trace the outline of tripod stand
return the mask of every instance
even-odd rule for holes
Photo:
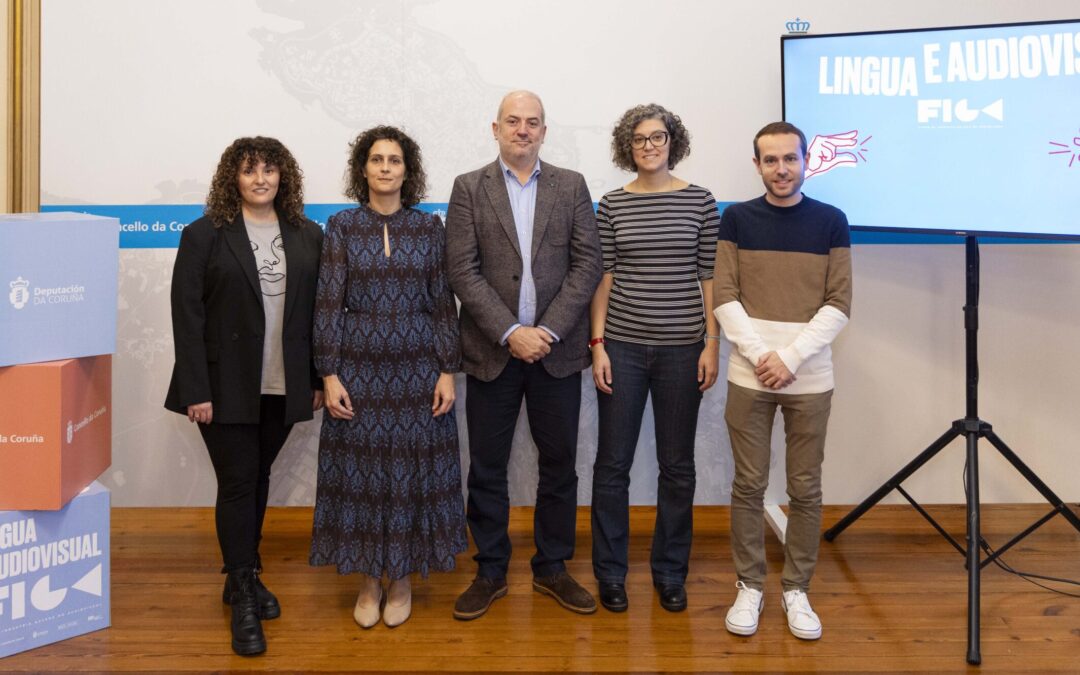
[[[1080,533],[1080,518],[994,433],[990,424],[978,418],[978,370],[977,347],[979,286],[979,251],[977,236],[966,235],[966,303],[964,308],[966,344],[966,416],[953,422],[947,431],[823,535],[830,542],[895,488],[944,537],[965,557],[968,576],[968,642],[967,663],[980,664],[980,574],[982,569],[1059,513]],[[978,440],[984,438],[1043,496],[1053,509],[984,559],[980,551],[980,508],[978,469]],[[955,439],[962,436],[966,439],[966,505],[967,525],[966,548],[962,546],[937,523],[901,486],[903,482]]]

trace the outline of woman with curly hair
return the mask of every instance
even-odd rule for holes
[[[592,301],[590,311],[593,380],[597,389],[599,438],[593,476],[592,507],[593,566],[602,604],[613,613],[627,610],[625,584],[628,562],[628,510],[630,474],[647,399],[651,394],[659,475],[656,497],[657,510],[650,564],[661,607],[672,612],[686,608],[685,582],[690,554],[695,473],[694,452],[697,417],[702,394],[716,382],[718,371],[718,325],[711,311],[712,279],[719,221],[715,200],[709,191],[672,175],[671,170],[690,153],[689,135],[680,118],[661,106],[651,103],[626,110],[613,131],[612,154],[616,167],[637,173],[633,181],[602,196],[597,215],[605,273]]]
[[[311,330],[322,237],[321,229],[303,216],[302,172],[288,149],[274,138],[238,138],[223,153],[214,176],[203,216],[183,229],[173,271],[171,295],[175,364],[165,406],[199,426],[218,480],[215,518],[226,578],[223,601],[232,605],[232,649],[241,656],[262,653],[267,647],[260,620],[277,618],[281,611],[277,599],[262,583],[259,545],[267,501],[271,467],[295,422],[309,420],[322,405],[322,385],[313,370]]]
[[[310,559],[312,565],[336,565],[339,574],[360,573],[365,576],[352,614],[359,625],[369,629],[381,619],[390,628],[401,624],[411,615],[411,574],[453,570],[456,554],[466,549],[456,420],[452,410],[455,398],[454,376],[461,364],[456,304],[447,284],[443,261],[446,234],[439,218],[414,208],[424,196],[427,182],[418,145],[399,128],[380,126],[362,132],[351,145],[346,194],[360,205],[338,213],[329,219],[319,278],[314,331],[316,368],[323,378],[327,404],[320,440],[318,481]]]

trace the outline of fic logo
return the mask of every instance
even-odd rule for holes
[[[69,589],[65,588],[51,589],[50,575],[46,574],[34,583],[28,594],[26,590],[26,582],[19,582],[6,586],[0,586],[0,616],[8,615],[11,620],[17,620],[26,617],[28,600],[30,607],[38,611],[47,612],[54,610],[65,600]],[[102,565],[98,564],[86,574],[72,585],[71,588],[97,597],[102,597]]]
[[[976,121],[982,114],[999,122],[1004,121],[1004,104],[1003,99],[999,99],[981,108],[971,108],[967,99],[961,99],[957,101],[950,99],[919,99],[917,103],[917,118],[919,124],[927,124],[935,120],[948,124],[961,123],[971,123]]]

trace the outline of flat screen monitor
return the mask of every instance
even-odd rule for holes
[[[783,118],[805,131],[809,147],[805,193],[844,209],[854,229],[1029,237],[1048,239],[1080,239],[1080,20],[827,35],[784,36],[782,42]]]

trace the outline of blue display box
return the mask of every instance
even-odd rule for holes
[[[110,493],[99,483],[95,481],[60,511],[0,511],[0,658],[110,626]]]
[[[0,366],[4,366],[115,353],[116,339],[119,225],[118,219],[77,213],[0,214],[0,282],[3,292],[0,301]]]

